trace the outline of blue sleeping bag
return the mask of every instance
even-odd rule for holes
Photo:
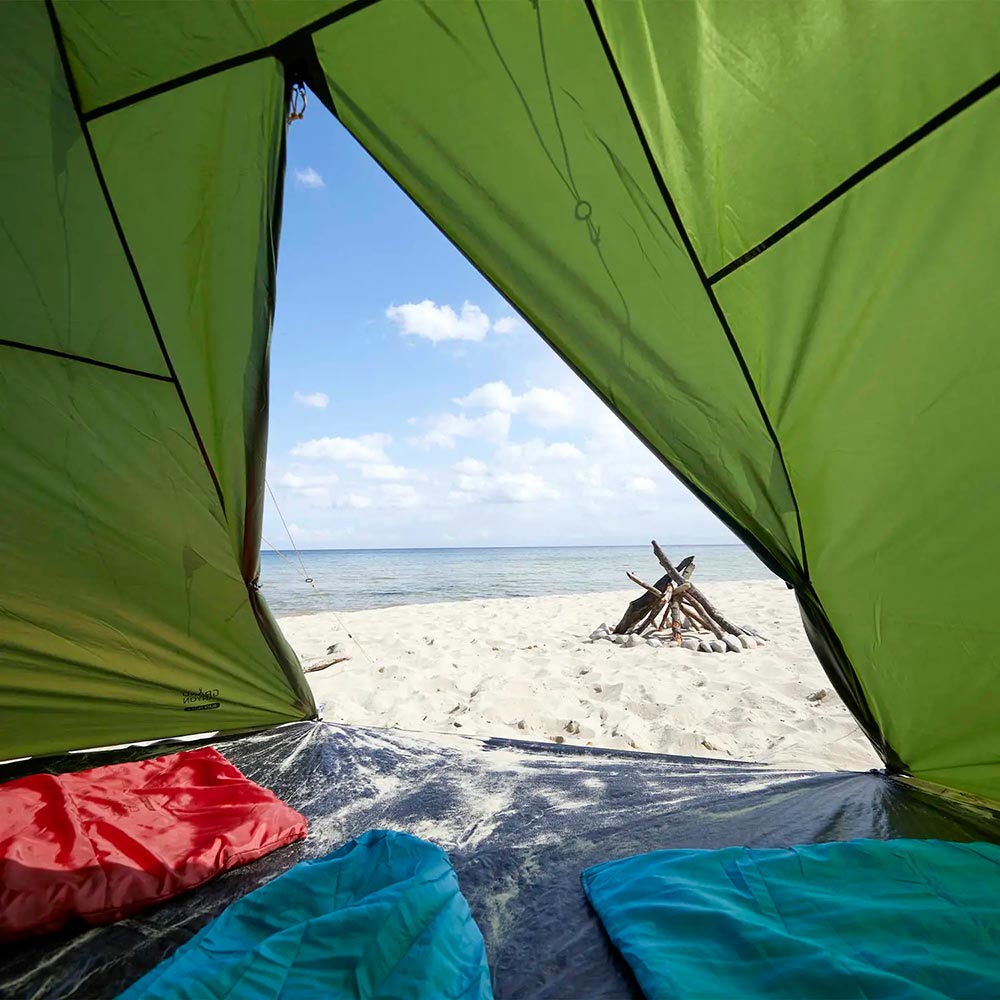
[[[841,1000],[975,998],[1000,998],[1000,848],[992,844],[904,840],[863,840],[779,849],[666,850],[599,865],[583,872],[584,888],[611,938],[630,965],[649,1000],[728,998],[837,998]]]
[[[270,1000],[274,998],[379,998],[405,1000],[488,1000],[492,994],[483,938],[472,917],[446,853],[437,846],[406,834],[388,831],[370,831],[322,858],[302,863],[232,905],[170,957],[120,995],[120,1000]]]

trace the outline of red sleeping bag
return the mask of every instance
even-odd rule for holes
[[[91,924],[108,923],[197,886],[227,870],[249,862],[307,835],[307,819],[246,777],[213,748],[202,748],[144,761],[123,763],[60,776],[41,774],[0,784],[0,941],[53,931],[78,918]]]

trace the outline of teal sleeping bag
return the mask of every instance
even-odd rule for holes
[[[378,998],[382,1000],[488,1000],[492,995],[484,944],[444,850],[405,833],[371,830],[323,858],[302,863],[232,905],[169,958],[121,994],[120,1000],[271,1000],[275,998]]]
[[[583,872],[584,888],[610,937],[630,965],[648,1000],[672,998],[836,998],[846,1000],[961,998],[1000,998],[1000,848],[992,844],[904,840],[863,840],[778,849],[667,850],[598,865]]]

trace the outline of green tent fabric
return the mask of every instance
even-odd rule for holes
[[[656,852],[592,867],[583,873],[584,887],[612,940],[627,960],[649,1000],[728,998],[834,998],[838,1000],[986,998],[1000,993],[1000,966],[995,959],[1000,938],[1000,849],[996,845],[906,840],[863,840],[778,849],[673,850]]]
[[[602,0],[422,3],[417,0],[228,0],[201,6],[127,0],[105,3],[4,3],[1,108],[12,151],[0,163],[3,340],[0,397],[0,485],[4,489],[1,689],[8,711],[0,755],[10,756],[214,729],[233,731],[313,715],[311,695],[256,589],[266,433],[267,366],[284,155],[284,120],[291,84],[304,81],[463,252],[665,463],[796,591],[810,636],[835,686],[892,770],[1000,799],[1000,721],[992,688],[999,660],[982,625],[992,620],[1000,434],[991,406],[1000,355],[993,329],[1000,306],[992,209],[1000,192],[1000,8],[994,3],[678,3]]]
[[[0,600],[4,621],[0,668],[5,713],[0,757],[12,757],[184,733],[251,728],[303,718],[315,710],[297,662],[255,594],[266,402],[266,355],[273,298],[274,208],[279,192],[284,114],[284,73],[273,58],[162,96],[88,127],[80,120],[73,87],[65,74],[51,10],[39,3],[3,6],[3,110],[13,153],[2,160],[4,347],[0,398],[3,592]]]
[[[233,904],[171,956],[121,994],[120,1000],[276,1000],[280,998],[327,997],[339,1000],[441,1000],[491,1000],[492,993],[484,943],[444,850],[408,834],[378,830],[367,832],[324,857],[302,863]]]

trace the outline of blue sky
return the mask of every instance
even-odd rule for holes
[[[299,547],[342,548],[478,545],[645,544],[653,535],[667,542],[733,542],[732,535],[675,480],[462,257],[327,112],[314,100],[304,120],[291,125],[272,355],[268,479]],[[287,548],[287,537],[269,499],[263,533],[272,544]]]

